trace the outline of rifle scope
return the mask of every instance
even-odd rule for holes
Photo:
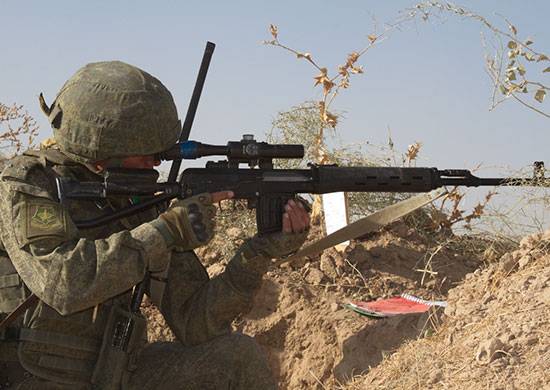
[[[294,158],[299,159],[304,157],[304,149],[303,145],[297,144],[271,144],[264,142],[257,142],[252,135],[243,135],[242,141],[230,142],[225,145],[210,145],[195,141],[188,141],[176,144],[169,149],[156,155],[160,160],[195,159],[206,156],[226,156],[230,159],[243,160],[257,160],[279,158]]]

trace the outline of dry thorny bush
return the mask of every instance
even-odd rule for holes
[[[316,102],[306,102],[300,105],[279,113],[268,136],[269,142],[282,143],[302,143],[305,147],[305,155],[303,160],[278,160],[278,166],[282,168],[303,168],[317,156],[318,140],[316,129],[326,127],[322,119],[317,113]],[[323,160],[343,166],[412,166],[416,164],[422,145],[419,141],[410,145],[405,153],[401,153],[396,150],[390,134],[387,146],[377,146],[366,142],[362,145],[334,145],[337,141],[335,134],[331,132],[325,139],[323,143]],[[444,229],[449,230],[455,223],[464,222],[468,224],[473,220],[480,218],[486,205],[495,193],[489,191],[484,201],[478,204],[469,212],[462,210],[460,206],[465,194],[456,187],[449,190],[449,194],[438,206],[434,206],[424,218],[411,217],[407,220],[420,226],[420,221],[424,230],[433,231]],[[373,192],[369,193],[349,193],[350,218],[354,220],[401,200],[408,198],[413,194],[406,193],[380,193]]]
[[[322,119],[317,114],[317,108],[314,102],[306,102],[287,111],[280,112],[274,121],[273,126],[268,136],[269,142],[284,143],[302,143],[305,147],[305,156],[303,160],[277,160],[278,166],[284,168],[302,168],[316,155],[317,139],[316,129],[323,126]],[[390,134],[387,146],[377,146],[369,143],[349,145],[338,144],[338,139],[332,132],[330,138],[325,136],[324,155],[326,160],[341,166],[398,166],[405,167],[414,166],[419,157],[421,142],[416,142],[410,145],[405,153],[401,153],[395,149],[393,141]],[[437,206],[433,205],[427,213],[416,213],[407,221],[429,232],[433,232],[444,229],[449,230],[454,225],[461,222],[469,223],[481,217],[487,204],[494,195],[493,191],[488,192],[484,201],[480,202],[470,211],[463,210],[461,206],[465,193],[456,187],[449,189],[449,193]],[[387,193],[365,192],[365,193],[349,193],[349,212],[352,220],[359,218],[396,202],[414,195],[409,193]],[[420,218],[421,214],[425,217]]]
[[[521,37],[516,26],[506,18],[501,18],[506,27],[502,28],[487,18],[465,8],[449,2],[427,1],[418,4],[413,8],[408,10],[400,22],[420,18],[425,21],[435,16],[439,17],[449,14],[479,22],[485,30],[489,32],[491,39],[488,41],[483,38],[483,43],[486,50],[485,63],[486,70],[494,86],[491,101],[491,110],[507,99],[512,98],[533,111],[550,119],[550,111],[540,108],[550,88],[546,82],[550,69],[550,59],[548,55],[534,48],[534,39],[529,37]]]
[[[4,159],[20,153],[27,148],[32,146],[38,133],[38,126],[36,122],[27,112],[23,110],[22,106],[14,104],[10,107],[0,102],[0,165]]]

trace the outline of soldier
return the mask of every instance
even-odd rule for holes
[[[222,274],[211,280],[192,249],[207,243],[213,235],[215,207],[211,204],[233,196],[230,192],[204,194],[173,202],[168,210],[162,213],[152,210],[96,228],[78,229],[73,221],[97,217],[137,200],[73,201],[61,205],[56,197],[55,178],[61,176],[84,181],[101,181],[104,170],[114,167],[150,169],[159,164],[153,155],[175,144],[181,128],[172,96],[160,81],[138,68],[117,61],[88,64],[66,82],[49,108],[41,98],[41,104],[51,123],[57,147],[43,150],[31,150],[9,161],[0,178],[0,320],[33,293],[39,298],[38,303],[0,332],[0,388],[37,389],[265,389],[277,387],[266,360],[256,343],[248,336],[231,333],[230,324],[235,317],[248,310],[271,259],[286,255],[298,249],[307,235],[310,218],[300,202],[289,201],[283,219],[283,231],[263,237],[253,237],[241,246]],[[133,287],[143,279],[146,272],[152,272],[151,295],[179,342],[146,344],[145,327],[138,315],[133,318],[133,335],[123,353],[112,353],[113,337],[117,335],[117,318],[127,314]]]

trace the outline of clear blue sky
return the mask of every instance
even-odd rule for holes
[[[350,51],[363,47],[372,28],[372,16],[380,23],[394,19],[400,10],[415,5],[415,1],[243,1],[47,1],[3,0],[1,12],[2,59],[0,77],[0,101],[7,104],[18,102],[40,121],[43,137],[50,131],[38,107],[37,96],[42,91],[50,102],[64,81],[87,62],[118,59],[141,67],[157,77],[172,91],[182,118],[185,114],[205,42],[214,41],[217,46],[191,137],[214,144],[236,139],[244,132],[252,132],[261,137],[269,128],[276,113],[306,100],[319,97],[319,91],[313,87],[314,69],[283,51],[259,44],[262,39],[269,39],[267,27],[271,22],[279,26],[281,40],[298,49],[311,52],[320,64],[334,69]],[[337,129],[344,142],[367,141],[384,144],[390,126],[396,147],[403,149],[413,141],[422,141],[425,164],[443,167],[506,166],[520,169],[535,160],[545,160],[550,164],[550,121],[510,101],[489,113],[491,85],[483,67],[483,49],[480,42],[481,27],[476,22],[451,17],[444,23],[420,24],[406,28],[372,50],[361,60],[366,70],[337,101],[334,108],[348,112]],[[459,3],[497,22],[501,21],[498,13],[513,21],[520,33],[533,37],[540,52],[550,52],[550,2],[546,0],[484,0]]]

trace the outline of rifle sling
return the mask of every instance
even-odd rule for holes
[[[448,192],[443,188],[439,188],[428,193],[424,193],[396,203],[374,213],[348,225],[305,247],[293,255],[275,262],[277,266],[305,256],[312,256],[318,254],[324,250],[344,242],[364,235],[368,233],[374,232],[404,216],[433,201],[446,194]]]

